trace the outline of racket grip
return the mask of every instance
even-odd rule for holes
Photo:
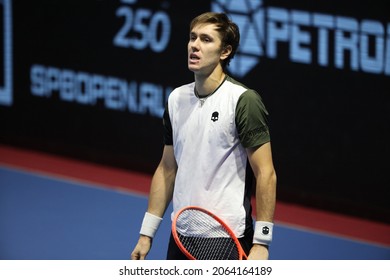
[[[269,245],[272,241],[273,228],[274,224],[272,222],[260,221],[256,221],[255,226],[255,230],[253,240],[253,244],[260,244]]]
[[[152,238],[153,238],[160,224],[163,219],[162,218],[152,214],[145,212],[144,218],[141,227],[140,234],[148,236]]]

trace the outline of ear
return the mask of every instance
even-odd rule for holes
[[[232,47],[233,46],[229,45],[223,48],[220,56],[220,60],[225,60],[231,53],[232,51]]]

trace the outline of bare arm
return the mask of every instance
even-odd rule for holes
[[[273,163],[272,157],[271,144],[267,143],[255,149],[247,149],[248,157],[250,163],[256,179],[256,221],[264,221],[273,222],[276,199],[276,175]],[[250,259],[268,259],[268,247],[263,245],[255,244],[252,249],[248,257]]]
[[[165,146],[163,151],[163,155],[161,160],[154,174],[152,179],[150,193],[149,192],[148,212],[157,216],[162,217],[164,213],[172,198],[174,186],[174,182],[176,174],[177,166],[174,156],[173,150],[173,146]]]
[[[172,198],[177,167],[173,151],[173,146],[165,146],[163,152],[162,158],[153,176],[149,196],[147,212],[162,218]],[[144,259],[150,250],[152,242],[152,238],[141,234],[139,240],[131,255],[131,260]]]

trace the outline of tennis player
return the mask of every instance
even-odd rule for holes
[[[226,73],[226,68],[235,54],[239,44],[240,35],[238,26],[223,13],[214,13],[208,12],[195,17],[190,24],[188,48],[188,69],[194,73],[194,82],[184,85],[173,90],[169,97],[163,118],[164,132],[164,145],[162,157],[152,179],[148,205],[141,227],[139,239],[131,255],[131,259],[145,259],[151,247],[153,239],[169,203],[173,199],[173,217],[178,210],[186,206],[200,206],[214,213],[228,224],[238,238],[249,259],[269,259],[269,246],[272,240],[273,223],[276,195],[276,175],[273,163],[269,129],[267,122],[268,113],[259,94],[236,81]],[[187,259],[175,243],[171,235],[166,259]],[[256,221],[252,221],[251,196],[255,191]]]

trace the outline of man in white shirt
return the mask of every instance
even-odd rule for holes
[[[234,80],[226,74],[225,70],[238,48],[240,36],[238,28],[225,14],[208,12],[200,15],[191,21],[188,48],[188,69],[194,73],[195,82],[177,88],[170,94],[164,116],[164,145],[163,154],[152,180],[148,206],[141,228],[139,240],[131,255],[131,259],[144,259],[150,250],[153,238],[169,203],[173,199],[173,215],[184,206],[200,206],[214,213],[227,223],[238,238],[249,259],[268,259],[269,255],[268,249],[272,238],[273,220],[276,196],[276,175],[273,164],[269,129],[266,118],[268,114],[259,94]],[[167,259],[186,259],[171,237],[168,248]],[[256,223],[253,227],[251,204],[252,186],[254,186],[256,195]]]

